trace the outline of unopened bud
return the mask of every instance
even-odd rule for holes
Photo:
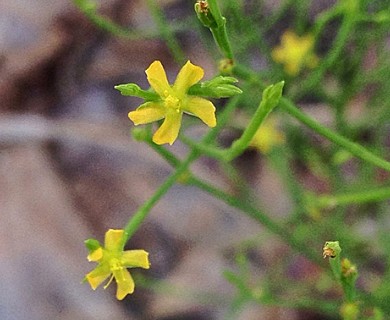
[[[340,313],[340,314],[344,320],[354,320],[358,319],[359,311],[358,305],[355,303],[345,303],[341,306]]]
[[[142,98],[146,100],[151,100],[151,101],[159,99],[159,95],[157,93],[150,91],[142,90],[137,84],[133,83],[127,83],[129,84],[124,84],[116,85],[114,88],[120,91],[121,94],[125,96],[134,96]]]
[[[339,244],[339,241],[327,241],[324,246],[323,249],[323,256],[324,258],[328,257],[333,258],[337,257],[340,253],[341,252],[341,248]]]
[[[218,68],[221,73],[226,75],[228,74],[232,74],[233,66],[234,68],[234,63],[232,59],[225,58],[227,59],[221,59],[219,62]]]
[[[188,94],[202,96],[213,98],[224,98],[231,97],[238,94],[242,94],[242,90],[234,85],[234,84],[239,81],[235,78],[231,77],[217,76],[211,80],[200,83],[193,86],[189,89]]]
[[[198,0],[195,4],[194,8],[198,18],[205,27],[210,28],[216,28],[217,26],[216,20],[214,18],[209,9],[208,1],[204,0]]]

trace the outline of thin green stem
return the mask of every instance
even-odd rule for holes
[[[297,240],[290,232],[259,210],[253,207],[248,201],[244,202],[237,198],[228,194],[225,192],[200,180],[193,177],[190,179],[190,183],[195,186],[221,200],[232,207],[239,209],[250,217],[262,224],[266,229],[280,237],[294,249],[304,255],[310,260],[317,264],[321,265],[321,260],[316,252],[314,252],[306,245]]]
[[[233,54],[228,36],[227,37],[226,23],[226,19],[222,15],[216,0],[208,0],[208,6],[214,20],[215,20],[215,24],[211,24],[208,26],[212,34],[217,45],[221,51],[225,58],[233,60]]]
[[[225,151],[225,157],[228,162],[232,160],[243,153],[247,148],[259,128],[263,122],[269,114],[278,104],[282,94],[282,90],[284,85],[284,80],[274,85],[269,86],[264,90],[262,99],[257,109],[250,122],[242,134],[240,138],[233,142],[231,147]]]
[[[166,150],[165,152],[157,148],[156,150],[166,158],[173,165],[178,165],[175,170],[163,183],[149,199],[145,202],[142,205],[130,219],[124,228],[125,234],[124,244],[128,241],[141,225],[157,202],[164,196],[180,177],[181,175],[186,173],[191,163],[197,159],[200,155],[199,151],[195,150],[191,151],[185,160],[179,164],[178,160]],[[210,130],[202,140],[204,143],[208,143],[214,139],[227,121],[231,113],[236,105],[238,100],[237,98],[233,98],[226,107],[220,117],[217,126]]]
[[[390,171],[390,162],[387,161],[377,156],[359,144],[353,142],[331,130],[323,126],[299,110],[289,99],[282,97],[280,100],[280,104],[283,110],[322,136],[342,147],[355,156],[387,171]],[[264,87],[263,83],[254,72],[240,65],[236,65],[233,69],[234,75],[258,85]]]
[[[98,14],[97,9],[97,4],[89,0],[73,0],[73,2],[88,19],[99,28],[116,36],[124,37],[132,40],[149,38],[157,36],[156,32],[150,31],[137,31],[135,32],[125,28],[115,23],[102,15]]]
[[[381,187],[383,188],[378,188],[367,190],[357,192],[332,195],[320,195],[313,198],[317,202],[319,206],[324,208],[329,207],[352,204],[360,204],[364,203],[384,201],[390,199],[390,187]]]
[[[280,102],[282,109],[295,118],[324,137],[342,147],[348,151],[355,156],[387,171],[390,171],[390,163],[387,161],[375,155],[362,146],[349,140],[329,129],[321,125],[294,106],[294,105],[291,101],[287,99],[282,97]]]
[[[353,27],[355,23],[355,17],[354,13],[345,11],[345,14],[337,35],[333,43],[332,47],[328,53],[325,58],[321,59],[321,62],[314,72],[300,84],[299,89],[299,93],[294,95],[294,99],[297,99],[307,92],[309,90],[317,86],[323,77],[325,73],[336,61],[340,55],[342,50],[346,43]]]
[[[216,148],[214,145],[213,147],[201,143],[197,143],[185,137],[182,139],[185,143],[209,156],[225,162],[231,161],[243,153],[247,148],[259,128],[268,115],[276,106],[281,98],[284,81],[282,81],[274,85],[267,87],[263,92],[262,99],[257,109],[250,122],[242,134],[240,138],[233,142],[233,143],[229,148],[221,150]]]
[[[167,22],[163,12],[156,0],[146,0],[146,3],[151,14],[159,30],[162,37],[166,43],[168,47],[176,62],[180,65],[184,64],[186,60],[185,55],[180,45],[171,29],[170,25]]]

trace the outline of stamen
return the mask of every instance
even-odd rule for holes
[[[107,284],[103,287],[105,289],[110,285],[114,278],[114,277],[113,273],[109,280]]]

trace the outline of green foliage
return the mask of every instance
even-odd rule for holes
[[[160,37],[166,41],[174,59],[181,64],[187,60],[176,33],[197,32],[198,45],[209,52],[219,70],[213,79],[192,86],[187,93],[194,95],[230,99],[224,108],[217,106],[217,126],[209,131],[200,142],[183,134],[178,137],[192,149],[186,159],[182,160],[169,149],[154,144],[148,131],[139,131],[134,135],[146,143],[173,167],[173,172],[154,194],[132,217],[125,228],[129,239],[148,215],[151,209],[176,182],[183,181],[201,189],[248,216],[285,242],[291,251],[265,270],[265,276],[254,285],[251,280],[256,274],[253,270],[255,266],[247,257],[245,251],[240,251],[236,271],[228,270],[223,275],[236,288],[237,294],[232,300],[230,313],[233,319],[245,304],[251,302],[282,307],[311,309],[335,317],[346,319],[390,319],[390,234],[388,230],[390,187],[387,181],[390,170],[388,143],[388,127],[390,119],[390,57],[388,43],[390,16],[388,1],[340,0],[313,14],[311,8],[314,2],[285,0],[271,10],[264,1],[209,0],[196,2],[192,19],[170,21],[154,0],[147,1],[151,15],[158,26],[159,35],[143,31],[131,33],[98,14],[96,7],[89,2],[73,0],[96,25],[118,36],[145,37]],[[291,210],[279,221],[263,210],[256,195],[252,194],[250,185],[231,161],[244,153],[270,113],[277,118],[285,136],[285,143],[260,156],[279,176],[291,201]],[[189,166],[201,156],[216,158],[220,166],[225,169],[227,178],[235,182],[240,181],[241,194],[233,194],[206,182],[192,174]],[[327,267],[321,258],[320,245],[329,238],[338,240],[349,259],[341,259],[339,250],[334,256],[329,254],[331,268]],[[115,86],[124,95],[133,95],[148,100],[155,100],[155,92],[140,89],[136,84]],[[301,282],[291,279],[286,273],[297,253],[305,259],[295,263],[306,273]],[[221,129],[240,131],[240,135],[227,149],[218,145]],[[363,221],[373,221],[376,231],[368,236],[360,231]],[[309,115],[314,108],[327,116],[324,120]],[[252,249],[262,248],[267,242],[258,240],[251,244]],[[366,282],[366,286],[355,287],[359,267],[359,278]],[[373,261],[381,261],[382,270],[372,270]],[[380,281],[367,284],[372,271]],[[238,113],[244,120],[245,124],[237,124]],[[334,243],[327,243],[327,249],[335,250]]]

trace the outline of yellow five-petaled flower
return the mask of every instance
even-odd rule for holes
[[[123,251],[123,242],[124,230],[119,230],[109,229],[106,233],[104,247],[99,246],[88,255],[88,260],[97,262],[98,266],[93,270],[87,274],[85,278],[94,290],[109,277],[112,276],[104,288],[107,288],[115,277],[117,284],[117,289],[116,296],[118,300],[122,300],[129,294],[133,293],[135,285],[131,276],[127,269],[128,268],[140,267],[145,269],[149,269],[150,265],[147,252],[143,250],[133,250]]]
[[[128,116],[133,121],[135,125],[150,123],[164,118],[163,123],[153,136],[153,141],[157,144],[163,144],[168,143],[172,145],[178,136],[183,112],[194,115],[201,119],[204,123],[210,127],[216,126],[215,109],[213,104],[209,101],[200,97],[188,95],[188,89],[203,78],[204,72],[202,68],[194,65],[189,61],[183,66],[179,73],[172,87],[168,82],[167,77],[163,67],[160,61],[154,61],[146,71],[148,81],[153,90],[161,97],[156,101],[148,101],[141,105],[134,111],[129,112]]]
[[[313,51],[314,43],[314,38],[311,34],[307,34],[300,37],[292,31],[288,30],[284,32],[281,38],[281,44],[272,50],[272,57],[274,61],[283,64],[285,69],[286,73],[292,76],[296,76],[303,67],[314,68],[318,63],[319,59]]]

